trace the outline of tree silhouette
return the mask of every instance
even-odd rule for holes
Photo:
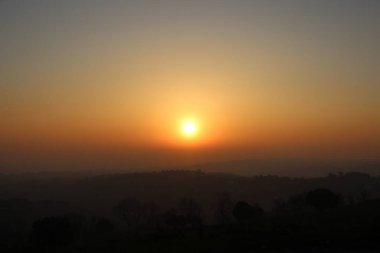
[[[364,191],[363,189],[360,193],[360,198],[359,196],[360,201],[367,201],[369,198],[369,193],[368,191],[364,189]]]
[[[253,206],[244,201],[240,201],[235,204],[235,205],[232,213],[237,220],[242,223],[250,222],[262,217],[264,211],[256,204]]]
[[[186,225],[192,228],[195,228],[199,230],[202,230],[203,225],[202,216],[202,209],[198,202],[195,199],[191,198],[181,198],[179,202],[179,211],[181,215],[185,218]]]
[[[178,212],[176,209],[172,208],[164,213],[163,215],[165,224],[170,228],[175,230],[180,233],[182,233],[186,225],[186,219],[184,215],[178,214]]]
[[[329,208],[333,208],[339,205],[339,204],[341,200],[339,196],[331,191],[331,190],[323,188],[318,188],[307,193],[305,200],[306,205],[309,205],[319,210],[324,210]]]
[[[119,203],[114,209],[114,212],[125,221],[129,229],[132,229],[141,226],[147,225],[151,225],[155,222],[158,215],[158,208],[153,202],[145,203],[135,199],[126,198]]]
[[[202,209],[198,202],[192,198],[181,198],[178,205],[180,213],[184,215],[187,219],[200,218],[202,214]]]
[[[219,224],[225,225],[231,221],[231,217],[232,213],[233,205],[230,195],[227,193],[222,193],[224,194],[219,194],[217,197],[214,214],[217,222]]]

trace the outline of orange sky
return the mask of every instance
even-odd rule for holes
[[[78,154],[74,160],[91,160],[84,153],[108,154],[114,152],[122,161],[124,152],[142,154],[136,165],[153,164],[170,156],[170,152],[162,158],[146,162],[152,154],[171,150],[203,153],[202,160],[235,159],[254,157],[326,157],[379,159],[380,155],[380,42],[378,4],[371,2],[365,5],[350,3],[340,9],[334,9],[335,4],[325,0],[318,4],[261,2],[236,5],[229,3],[177,3],[166,1],[156,5],[149,2],[129,4],[116,1],[102,4],[84,1],[80,5],[74,1],[53,4],[46,0],[33,4],[8,1],[0,4],[0,31],[2,35],[0,53],[0,109],[0,147],[3,152],[2,162],[11,168],[19,160],[25,161],[23,166],[35,167],[46,160],[61,161],[66,154]],[[198,122],[198,133],[192,138],[185,138],[180,131],[181,123],[188,118],[192,118]],[[54,153],[46,158],[46,149]]]

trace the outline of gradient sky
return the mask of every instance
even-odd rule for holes
[[[224,1],[220,0],[192,1],[169,1],[27,0],[2,0],[0,4],[0,160],[3,170],[38,168],[46,169],[58,164],[64,167],[86,167],[158,166],[214,160],[266,157],[370,158],[380,159],[380,0],[340,1],[336,0],[300,1]],[[193,140],[184,139],[179,131],[180,123],[187,118],[196,119],[199,124],[199,132]],[[198,154],[188,158],[189,149]]]

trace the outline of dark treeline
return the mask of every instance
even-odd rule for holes
[[[357,172],[332,174],[319,178],[293,178],[273,176],[242,177],[228,174],[206,173],[199,171],[164,171],[160,172],[88,176],[33,174],[0,176],[0,252],[257,252],[290,251],[303,252],[311,249],[318,250],[359,250],[376,251],[380,250],[380,178]]]

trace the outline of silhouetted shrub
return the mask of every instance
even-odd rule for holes
[[[232,213],[237,220],[242,223],[256,220],[262,217],[264,213],[263,209],[262,209],[256,204],[253,206],[244,201],[240,201],[235,204],[235,205]]]
[[[306,197],[305,198],[305,203],[319,210],[322,210],[335,207],[338,206],[341,201],[340,197],[336,194],[329,190],[330,189],[318,188],[320,189],[313,190],[307,193]]]

